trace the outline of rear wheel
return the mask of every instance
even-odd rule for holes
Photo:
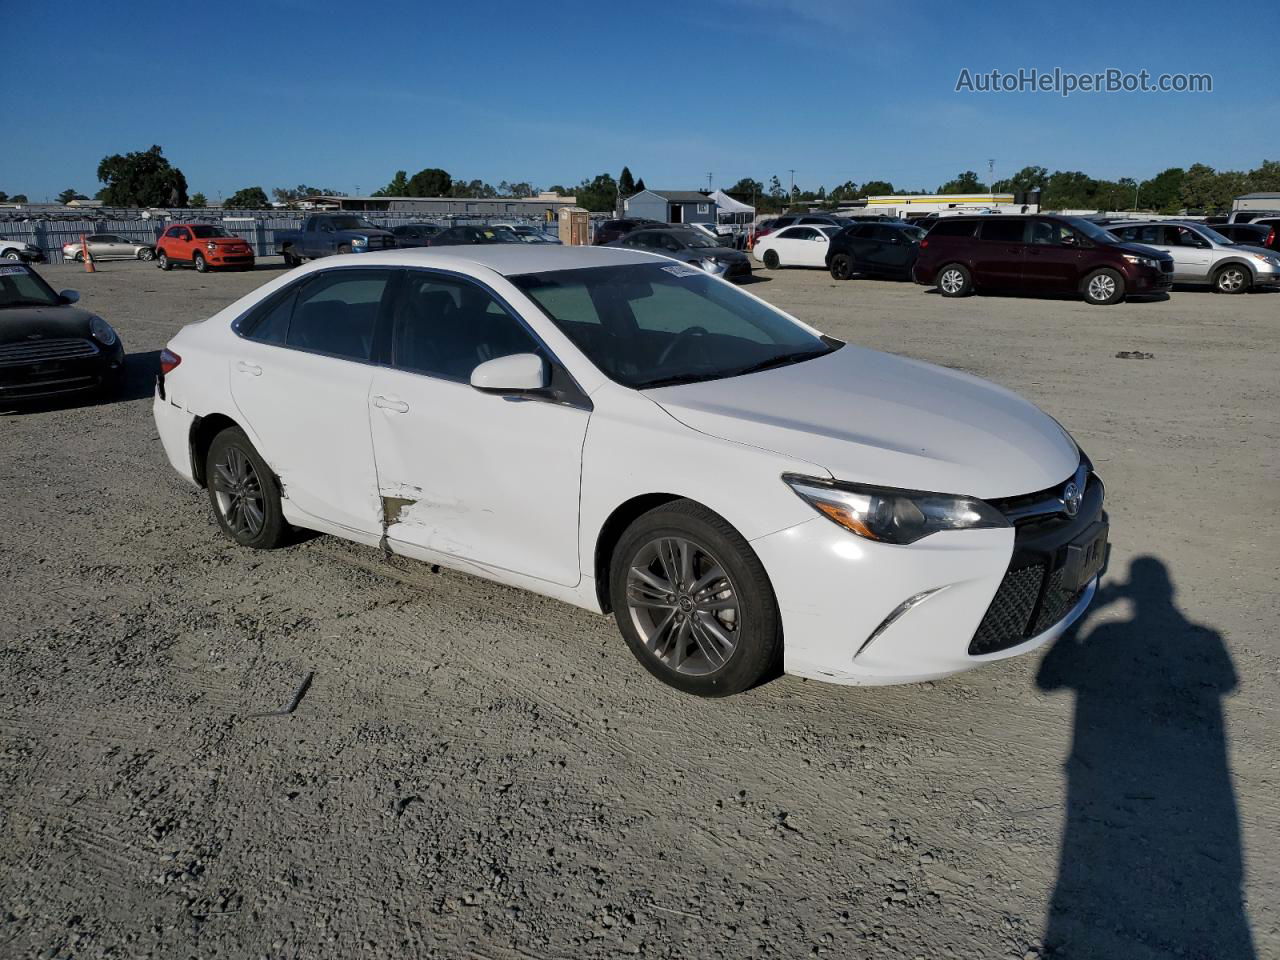
[[[75,262],[80,263],[84,263],[84,255],[83,251],[77,251],[74,257]]]
[[[1213,288],[1216,292],[1226,294],[1238,294],[1246,292],[1251,285],[1251,278],[1248,269],[1238,264],[1229,264],[1216,272],[1213,279]]]
[[[11,261],[21,261],[21,255],[15,250],[5,251],[4,258]]]
[[[158,252],[157,261],[159,268],[163,271],[167,271],[171,269],[172,264],[166,252],[162,250]]]
[[[139,250],[137,254],[137,258],[142,261],[147,262],[153,260],[155,256],[155,252],[152,248],[144,247]]]
[[[291,268],[297,266],[301,263],[301,259],[295,255],[290,247],[285,247],[282,251],[282,256],[286,266]]]
[[[950,264],[943,267],[938,273],[936,282],[938,289],[942,296],[949,297],[961,297],[969,295],[973,290],[972,278],[967,268],[959,264]]]
[[[851,257],[845,254],[837,254],[831,258],[830,273],[833,279],[841,281],[847,281],[853,276],[853,263]]]
[[[782,648],[781,622],[772,588],[762,564],[744,538],[721,517],[693,501],[678,500],[642,515],[625,531],[614,551],[610,575],[610,595],[619,629],[632,652],[655,677],[684,692],[711,697],[732,695],[755,685],[775,667]]]
[[[1089,274],[1084,281],[1083,288],[1085,301],[1097,305],[1108,305],[1116,303],[1125,298],[1125,286],[1123,277],[1116,271],[1108,269],[1099,269]]]
[[[764,253],[762,261],[764,265],[767,269],[774,270],[780,267],[780,260],[776,251],[771,248]]]
[[[272,473],[239,427],[229,427],[218,434],[212,441],[206,459],[205,475],[209,497],[219,526],[223,532],[238,544],[258,549],[267,549],[280,545],[288,528],[283,518],[277,483]]]
[[[207,262],[204,256],[198,251],[193,254],[193,263],[195,270],[201,273],[207,272],[208,268]]]

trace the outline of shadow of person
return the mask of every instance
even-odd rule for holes
[[[1237,960],[1256,957],[1242,895],[1242,850],[1220,699],[1236,687],[1235,669],[1219,633],[1185,619],[1174,603],[1174,588],[1164,563],[1146,555],[1132,561],[1128,583],[1108,584],[1099,591],[1093,610],[1122,599],[1131,603],[1131,619],[1102,623],[1082,638],[1069,630],[1041,660],[1036,683],[1044,691],[1076,691],[1073,743],[1066,763],[1067,805],[1056,887],[1050,904],[1044,940],[1048,957],[1132,959],[1176,956],[1207,960]]]

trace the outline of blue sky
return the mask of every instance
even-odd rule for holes
[[[1164,0],[1160,4],[830,0],[700,0],[696,2],[345,2],[278,0],[106,4],[73,0],[68,3],[6,3],[0,18],[7,42],[4,142],[0,150],[0,189],[41,200],[70,186],[93,195],[97,162],[105,155],[161,145],[196,190],[214,199],[245,186],[319,185],[367,193],[386,184],[396,170],[441,166],[456,178],[571,185],[605,170],[616,176],[625,163],[651,187],[688,188],[729,185],[741,177],[794,179],[803,188],[887,178],[899,187],[932,189],[966,168],[985,174],[993,157],[997,179],[1031,163],[1109,178],[1149,176],[1165,167],[1203,162],[1219,168],[1247,169],[1280,156],[1280,103],[1269,58],[1241,54],[1253,43],[1246,34],[1221,43],[1205,37],[1203,0]],[[1211,73],[1211,94],[956,94],[959,72],[1056,67],[1081,73],[1107,69]]]

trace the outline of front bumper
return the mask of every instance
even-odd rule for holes
[[[215,252],[208,255],[208,263],[213,267],[236,266],[242,266],[249,267],[255,265],[255,257],[252,252],[243,254],[223,254]]]
[[[122,375],[125,353],[119,339],[110,347],[102,347],[87,340],[82,342],[93,345],[94,353],[87,355],[55,355],[35,357],[21,363],[7,362],[0,363],[0,401],[15,401],[41,399],[109,387]]]
[[[1171,290],[1173,284],[1173,273],[1145,267],[1134,271],[1131,283],[1131,292],[1137,294]]]
[[[784,638],[784,668],[787,673],[837,683],[871,685],[915,682],[942,677],[1033,650],[1061,635],[1087,608],[1096,590],[1096,578],[1078,592],[1052,592],[1067,544],[1102,516],[1100,481],[1095,499],[1087,499],[1076,519],[1041,526],[944,532],[903,547],[860,539],[821,516],[751,542],[771,579],[781,612]],[[1007,581],[1016,572],[1023,592],[1011,599]],[[909,599],[921,598],[892,619]],[[1040,563],[1038,580],[1026,571]]]

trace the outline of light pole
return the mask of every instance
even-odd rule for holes
[[[1138,206],[1139,190],[1140,186],[1139,182],[1135,178],[1135,189],[1134,212],[1138,212]]]
[[[789,189],[787,197],[787,208],[789,209],[793,201],[794,193],[794,177],[795,169],[789,169],[790,178]]]

